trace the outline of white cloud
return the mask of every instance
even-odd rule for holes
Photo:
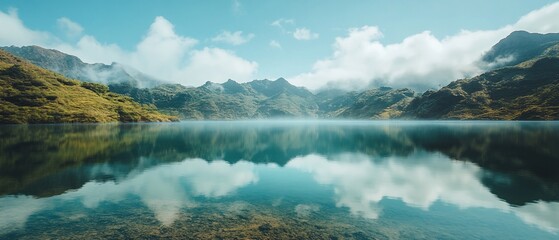
[[[483,31],[473,32],[464,31],[454,36],[439,40],[428,31],[411,36],[396,44],[384,45],[378,40],[383,36],[377,27],[363,26],[364,27],[350,29],[347,37],[337,37],[334,46],[334,53],[330,58],[318,61],[314,64],[312,72],[297,76],[293,79],[295,83],[313,88],[323,87],[323,82],[355,89],[376,86],[410,87],[423,90],[445,84],[458,78],[478,73],[480,69],[475,64],[484,51],[488,50],[497,40],[507,35],[510,31],[504,30],[484,32]]]
[[[197,85],[202,84],[206,81],[223,82],[230,78],[240,81],[249,81],[253,79],[258,67],[257,63],[243,59],[233,52],[218,48],[206,48],[196,49],[199,40],[179,35],[175,32],[173,24],[163,17],[156,17],[154,21],[150,26],[146,34],[133,51],[126,51],[116,44],[99,42],[95,37],[87,34],[80,37],[78,41],[74,43],[61,41],[48,33],[36,31],[27,28],[19,18],[15,9],[5,13],[0,10],[0,21],[3,25],[0,29],[0,45],[14,45],[18,46],[31,45],[38,45],[43,47],[56,49],[69,54],[77,56],[85,62],[110,64],[115,61],[136,68],[143,72],[162,80],[179,83],[186,85]],[[68,19],[60,18],[58,23],[63,25],[71,33],[84,32],[78,24],[73,22]],[[249,34],[249,38],[253,37]]]
[[[10,45],[21,46],[37,44],[44,43],[50,43],[52,39],[51,35],[47,33],[28,29],[19,18],[16,9],[11,9],[6,13],[0,11],[0,22],[2,26],[0,28],[0,45]]]
[[[437,88],[457,79],[472,76],[483,72],[478,63],[481,56],[495,44],[514,30],[524,30],[543,33],[552,32],[559,32],[559,2],[532,12],[523,17],[515,24],[506,26],[496,30],[484,31],[468,31],[464,30],[455,35],[438,39],[428,31],[409,36],[399,43],[384,45],[379,40],[383,35],[376,26],[367,26],[349,29],[346,36],[336,38],[333,47],[333,54],[328,58],[316,61],[311,71],[290,78],[294,84],[305,86],[311,89],[317,89],[328,86],[332,86],[349,89],[361,89],[369,87],[387,86],[398,87],[409,87],[419,90],[425,90],[431,88]]]
[[[281,44],[277,41],[275,40],[271,40],[269,44],[271,47],[276,48],[282,48]]]
[[[309,40],[316,39],[320,36],[318,35],[320,34],[311,32],[309,29],[305,28],[297,28],[293,34],[293,37],[298,40]]]
[[[295,23],[294,19],[285,19],[281,18],[276,20],[271,23],[272,26],[280,27],[280,28],[287,24],[293,25]]]
[[[68,43],[62,43],[50,45],[49,44],[35,43],[38,45],[48,48],[53,48],[68,54],[74,55],[79,57],[82,61],[90,63],[104,63],[109,64],[115,62],[127,63],[128,54],[121,49],[118,45],[114,44],[104,44],[97,41],[94,37],[89,35],[85,35],[80,38],[76,44]]]
[[[212,41],[217,42],[221,42],[233,45],[240,45],[248,42],[252,39],[253,39],[255,35],[251,33],[248,34],[243,36],[243,32],[241,31],[231,32],[227,31],[223,31],[212,39]]]
[[[203,48],[205,49],[193,51],[191,55],[191,61],[181,74],[183,76],[188,76],[188,81],[181,82],[184,84],[188,84],[201,85],[207,81],[220,82],[229,79],[234,79],[239,82],[245,82],[253,80],[252,77],[256,72],[258,65],[257,63],[245,60],[228,51],[217,48]]]
[[[295,20],[293,19],[285,19],[281,18],[274,21],[269,25],[279,28],[282,32],[287,33],[286,28],[285,30],[286,25],[293,25],[295,24]]]
[[[524,30],[532,32],[548,33],[551,32],[559,32],[559,2],[552,4],[548,5],[540,9],[533,11],[522,17],[520,19],[514,26],[517,30]]]
[[[144,38],[137,46],[135,52],[131,53],[126,62],[137,68],[154,76],[165,76],[165,73],[169,73],[165,79],[171,79],[176,82],[185,80],[177,73],[185,67],[188,55],[192,48],[198,41],[191,38],[181,36],[175,33],[173,25],[169,21],[162,17],[157,17],[150,27],[148,33]]]
[[[64,17],[57,19],[57,25],[67,36],[72,37],[80,36],[83,31],[83,27],[77,23],[65,17]]]

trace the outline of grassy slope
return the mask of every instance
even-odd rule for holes
[[[149,121],[171,121],[176,118],[158,113],[154,107],[144,106],[134,102],[128,97],[109,92],[107,87],[99,84],[89,84],[66,78],[61,75],[33,65],[10,54],[0,50],[0,123],[47,123],[70,122],[114,122],[119,121],[126,122]]]
[[[508,67],[488,72],[470,79],[458,80],[439,90],[427,92],[411,102],[406,111],[407,117],[426,119],[489,119],[512,120],[553,120],[559,119],[559,58],[549,57],[544,57],[522,63],[513,67]]]
[[[343,105],[337,108],[332,109],[327,115],[332,117],[339,118],[372,119],[386,119],[397,118],[402,114],[403,110],[412,100],[415,94],[414,92],[408,89],[378,88],[380,89],[371,89],[357,94],[353,93],[346,94],[337,100],[332,100],[334,106],[336,101],[343,100]],[[348,98],[347,100],[343,98]]]

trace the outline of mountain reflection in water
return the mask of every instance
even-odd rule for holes
[[[350,216],[373,220],[384,218],[384,200],[393,199],[426,212],[439,202],[461,209],[485,208],[516,216],[523,222],[551,233],[559,232],[559,150],[555,145],[559,140],[559,124],[554,122],[372,122],[330,121],[248,122],[188,122],[169,124],[129,124],[0,126],[0,224],[0,235],[23,229],[32,215],[60,208],[63,204],[78,201],[86,208],[95,209],[104,203],[123,204],[136,197],[162,225],[169,226],[179,220],[182,212],[197,208],[200,204],[228,201],[236,208],[242,208],[244,203],[269,202],[270,207],[293,204],[292,212],[299,218],[328,213],[326,200],[317,201],[317,196],[326,196],[339,211],[346,209]]]

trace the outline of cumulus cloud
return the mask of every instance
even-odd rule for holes
[[[427,31],[411,36],[396,44],[384,45],[379,41],[383,35],[377,27],[371,26],[349,29],[348,36],[336,38],[334,45],[334,53],[330,58],[316,61],[311,72],[299,75],[293,79],[297,84],[308,86],[313,89],[323,87],[324,83],[356,89],[374,86],[410,87],[422,90],[442,85],[458,78],[475,74],[480,70],[475,63],[479,60],[483,52],[489,49],[495,42],[508,34],[506,30],[483,32],[475,32],[463,31],[457,35],[439,40]]]
[[[56,49],[69,54],[77,56],[85,62],[110,64],[115,61],[135,68],[147,74],[162,80],[179,83],[189,86],[202,84],[206,81],[223,82],[230,78],[240,81],[249,81],[253,79],[258,67],[257,63],[241,58],[233,52],[218,48],[196,48],[198,40],[177,34],[172,23],[163,17],[156,17],[145,35],[132,51],[125,50],[116,44],[99,42],[94,36],[85,34],[75,42],[65,42],[58,39],[48,33],[36,31],[27,28],[19,18],[15,9],[5,13],[0,10],[0,22],[4,23],[0,31],[0,44],[21,46],[28,45],[38,45],[43,47]],[[70,33],[82,33],[83,29],[80,25],[66,18],[61,18],[57,22]],[[249,33],[248,37],[252,38]]]
[[[212,39],[212,41],[217,42],[221,42],[233,45],[240,45],[248,42],[253,39],[255,35],[251,33],[245,35],[244,36],[242,31],[231,32],[227,31],[223,31]]]
[[[275,40],[271,40],[269,44],[271,47],[276,48],[282,48],[281,44],[277,41]]]
[[[64,17],[57,19],[57,24],[60,29],[65,32],[65,34],[69,37],[75,37],[80,35],[83,31],[83,27],[77,23],[65,17]]]
[[[531,12],[520,18],[518,22],[514,24],[515,29],[524,30],[532,32],[542,32],[540,33],[559,32],[559,2],[557,3],[551,4],[540,9]]]
[[[298,40],[309,40],[316,39],[320,36],[318,35],[320,34],[311,32],[309,29],[305,28],[297,28],[293,34],[293,37]]]
[[[184,68],[188,54],[193,46],[197,44],[197,40],[191,38],[180,36],[174,31],[174,26],[169,21],[162,17],[157,17],[150,27],[148,33],[144,38],[137,46],[135,52],[131,53],[127,61],[131,65],[154,76],[160,76],[165,73],[170,74],[165,77],[177,81],[184,81],[178,72]]]
[[[333,47],[333,52],[330,57],[316,61],[311,71],[290,78],[295,84],[305,86],[311,89],[317,89],[330,86],[351,89],[361,89],[369,87],[389,86],[396,87],[410,87],[421,91],[433,88],[438,88],[454,80],[479,74],[483,69],[478,63],[481,56],[500,40],[515,30],[524,30],[543,33],[559,31],[559,2],[532,12],[522,17],[517,23],[494,30],[482,31],[469,31],[463,30],[456,34],[439,39],[428,31],[409,36],[399,43],[389,44],[381,44],[382,33],[377,26],[365,26],[349,29],[346,36],[336,38]]]
[[[183,76],[188,76],[189,81],[183,83],[188,84],[200,85],[207,81],[222,82],[227,79],[234,79],[240,82],[245,82],[253,80],[251,76],[255,75],[258,64],[255,62],[246,60],[235,55],[229,51],[217,48],[205,48],[201,50],[196,50],[192,52],[190,62],[181,74]]]
[[[0,27],[0,45],[11,45],[20,46],[31,45],[41,43],[48,43],[52,41],[52,36],[45,32],[31,30],[27,28],[24,24],[19,18],[16,9],[10,9],[7,13],[0,11],[0,22],[2,23],[2,27]]]

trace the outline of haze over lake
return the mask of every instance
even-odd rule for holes
[[[559,235],[559,150],[559,122],[418,121],[211,121],[139,124],[33,125],[0,125],[0,239],[33,238],[130,238],[147,237],[210,238],[307,238],[330,239],[412,238],[441,239],[465,238],[498,239],[557,239]]]

